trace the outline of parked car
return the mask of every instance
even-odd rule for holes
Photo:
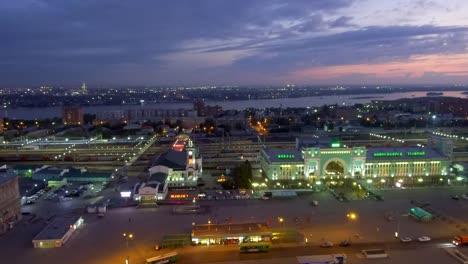
[[[348,240],[343,240],[345,241],[341,241],[339,245],[341,247],[347,247],[351,245],[351,242]]]
[[[327,241],[323,243],[319,246],[324,248],[331,247],[335,244],[331,243],[333,242]]]
[[[413,240],[409,237],[402,237],[400,240],[401,242],[406,243],[410,242]]]
[[[419,237],[418,240],[420,242],[426,242],[431,240],[431,238],[427,236],[421,236],[423,237]]]
[[[463,194],[462,197],[463,199],[468,200],[468,194]]]
[[[458,196],[452,196],[451,198],[454,200],[460,200],[460,197]]]

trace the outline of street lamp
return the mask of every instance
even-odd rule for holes
[[[352,212],[351,212],[347,214],[347,218],[351,220],[355,220],[359,217],[358,216],[356,213]]]
[[[126,247],[127,251],[126,264],[129,264],[129,259],[128,250],[129,240],[132,240],[134,236],[132,233],[123,233],[123,237],[125,237],[126,241]]]

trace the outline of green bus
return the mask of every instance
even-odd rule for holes
[[[241,253],[252,253],[265,252],[269,252],[270,247],[270,243],[266,242],[248,242],[246,243],[241,243],[239,244],[239,248]]]
[[[158,256],[152,258],[146,259],[146,263],[149,264],[156,264],[171,263],[176,262],[179,260],[179,256],[177,252],[171,252],[166,254]]]
[[[419,207],[415,207],[410,209],[410,215],[411,215],[417,219],[417,220],[422,221],[428,221],[433,219],[433,217],[431,214]]]

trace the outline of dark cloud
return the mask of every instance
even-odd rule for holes
[[[233,67],[239,66],[247,69],[267,72],[272,71],[277,73],[293,71],[308,67],[327,66],[367,63],[380,63],[390,61],[405,61],[408,57],[415,55],[464,53],[468,36],[468,28],[460,27],[408,26],[396,26],[392,27],[372,27],[326,36],[309,38],[291,42],[262,46],[256,55],[241,59]],[[272,56],[262,56],[266,53]]]
[[[329,25],[331,28],[346,27],[351,27],[355,26],[355,25],[351,23],[351,22],[353,18],[348,16],[342,16],[331,22],[330,21]]]
[[[342,14],[338,11],[353,4],[353,0],[296,1],[268,0],[244,1],[221,0],[127,1],[101,0],[28,0],[16,1],[0,0],[0,85],[71,84],[84,80],[95,84],[134,84],[183,83],[211,81],[235,82],[241,80],[247,82],[269,82],[282,73],[314,65],[332,65],[402,58],[415,54],[438,52],[456,52],[464,48],[466,29],[458,28],[430,26],[416,27],[370,27],[358,30],[350,14]],[[187,59],[187,66],[178,68],[184,61],[173,63],[169,58],[175,54],[183,59],[187,52],[189,57],[195,53],[215,61],[232,59],[233,63],[220,66],[200,65]],[[347,32],[327,33],[327,30],[337,30],[352,29]]]

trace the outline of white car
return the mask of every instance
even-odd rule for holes
[[[461,197],[466,200],[468,200],[468,194],[463,194]]]
[[[262,195],[260,198],[263,200],[268,200],[271,199],[267,196]]]
[[[400,240],[401,242],[406,243],[410,242],[413,240],[409,237],[402,237]]]
[[[426,242],[431,240],[431,238],[426,236],[421,236],[423,237],[419,237],[418,240],[418,241],[422,242]]]

